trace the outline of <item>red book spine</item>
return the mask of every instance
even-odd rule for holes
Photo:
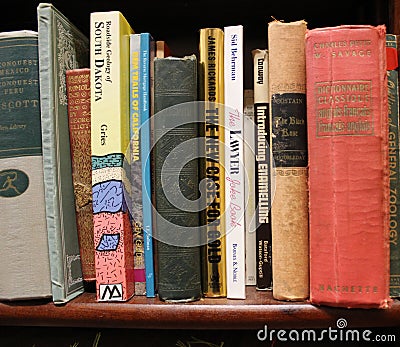
[[[77,225],[83,276],[85,281],[94,281],[96,277],[95,272],[93,230],[92,186],[91,146],[90,87],[90,69],[85,68],[66,71],[66,81],[68,104],[68,114],[71,156],[72,173],[74,188]]]
[[[389,288],[389,191],[388,148],[388,115],[387,92],[386,55],[385,47],[386,37],[386,26],[355,25],[324,28],[309,30],[306,35],[307,112],[309,159],[310,236],[310,301],[315,304],[346,307],[377,308],[386,308],[390,305]]]

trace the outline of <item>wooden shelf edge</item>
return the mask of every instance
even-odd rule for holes
[[[261,329],[266,325],[269,329],[286,328],[323,328],[336,327],[337,319],[345,319],[349,327],[400,327],[400,302],[396,299],[391,308],[386,310],[370,309],[349,309],[325,307],[318,307],[305,302],[282,302],[273,300],[270,292],[258,292],[253,288],[248,288],[248,299],[244,300],[214,299],[203,299],[195,303],[179,304],[164,303],[157,299],[153,299],[137,296],[124,303],[104,303],[96,302],[94,293],[85,293],[65,305],[57,306],[50,302],[37,301],[0,303],[0,325],[9,326],[85,327],[110,328],[165,329]]]

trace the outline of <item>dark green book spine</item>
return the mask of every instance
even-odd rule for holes
[[[196,103],[191,103],[197,100],[197,58],[193,55],[182,58],[156,58],[154,62],[154,163],[155,185],[156,229],[154,235],[157,245],[156,249],[157,265],[158,293],[160,299],[167,301],[191,301],[200,299],[201,295],[200,233],[199,229],[200,217],[198,202],[199,197],[198,182],[199,168],[198,117]]]
[[[386,34],[387,63],[388,87],[388,106],[389,128],[389,157],[390,179],[390,204],[389,208],[390,214],[389,230],[390,240],[390,297],[400,297],[400,248],[398,244],[398,235],[400,224],[400,203],[398,195],[398,191],[400,180],[399,159],[399,113],[398,90],[398,64],[396,35]]]

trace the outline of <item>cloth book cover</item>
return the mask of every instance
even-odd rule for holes
[[[275,166],[274,170],[275,188],[271,211],[273,295],[275,299],[296,301],[305,299],[309,297],[309,255],[308,210],[308,175],[306,101],[306,74],[305,35],[308,24],[303,20],[287,23],[283,23],[275,20],[268,24],[269,72],[269,84],[271,127],[271,143]]]
[[[386,26],[352,25],[311,29],[306,33],[308,147],[309,151],[310,240],[310,302],[316,304],[347,307],[374,308],[386,308],[390,305],[389,290],[389,192],[388,137],[388,87],[386,57]]]
[[[91,115],[92,177],[93,211],[94,215],[94,237],[97,301],[126,301],[134,295],[134,269],[132,219],[130,162],[129,97],[129,84],[130,76],[129,71],[130,47],[129,38],[134,32],[127,20],[118,10],[107,12],[92,12],[90,18],[91,36],[90,57],[91,79]]]
[[[400,169],[399,165],[400,161],[399,152],[399,91],[398,86],[399,82],[398,65],[398,53],[397,36],[392,34],[386,34],[387,73],[388,77],[388,94],[389,136],[388,148],[389,154],[390,184],[389,211],[390,215],[389,226],[390,258],[390,297],[400,297],[400,247],[398,244],[398,237],[400,225],[400,200],[398,197],[398,189],[400,182]]]
[[[40,3],[37,8],[39,51],[39,67],[41,115],[46,213],[53,298],[54,303],[64,303],[83,292],[83,279],[76,220],[74,191],[73,187],[69,133],[66,79],[66,70],[77,68],[88,67],[89,61],[89,41],[70,21],[51,4],[45,3]]]
[[[157,246],[157,273],[158,295],[161,300],[181,302],[192,301],[200,299],[202,295],[201,280],[201,262],[200,245],[201,241],[199,195],[199,164],[200,142],[197,138],[199,134],[197,104],[192,102],[197,101],[197,58],[193,55],[181,58],[176,57],[154,58],[154,128],[155,188],[156,228],[155,235]]]
[[[95,282],[95,277],[93,220],[91,166],[91,134],[90,130],[91,126],[90,99],[90,68],[81,68],[66,71],[66,85],[67,91],[68,113],[70,139],[72,174],[74,188],[77,225],[83,277],[84,281],[89,282]]]
[[[16,300],[52,297],[45,209],[45,195],[44,191],[39,88],[38,33],[31,31],[15,31],[0,33],[0,104],[3,105],[0,118],[0,199],[1,203],[0,224],[1,241],[0,246],[0,300]]]

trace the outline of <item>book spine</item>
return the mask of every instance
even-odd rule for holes
[[[306,299],[309,295],[308,202],[308,173],[306,108],[305,49],[305,34],[307,26],[305,21],[300,21],[288,23],[274,21],[269,23],[268,28],[270,90],[272,151],[275,163],[274,175],[275,181],[275,193],[271,211],[272,237],[273,295],[275,299],[296,301]]]
[[[29,299],[52,297],[46,222],[43,174],[43,161],[41,137],[41,123],[39,81],[38,50],[38,36],[36,32],[19,31],[12,34],[0,33],[0,63],[1,67],[0,82],[0,103],[2,107],[0,122],[0,198],[2,202],[0,218],[1,231],[0,256],[0,277],[2,281],[0,288],[0,300]],[[15,107],[18,105],[22,106],[24,101],[25,107]],[[34,264],[34,271],[29,270]]]
[[[245,239],[246,279],[246,285],[256,285],[256,270],[257,266],[256,255],[256,222],[255,215],[256,208],[255,197],[255,134],[254,111],[254,89],[246,89],[244,92],[244,130],[243,128],[244,148],[245,182],[245,232],[246,236]]]
[[[255,144],[255,198],[256,210],[255,214],[256,220],[256,246],[253,251],[256,255],[256,288],[259,290],[270,290],[272,285],[272,259],[271,218],[270,211],[271,207],[272,181],[271,175],[272,171],[272,165],[270,141],[271,133],[269,106],[269,84],[268,80],[269,62],[269,52],[265,49],[256,49],[252,51],[254,84],[254,98]]]
[[[68,106],[68,116],[71,156],[72,176],[74,188],[75,200],[76,217],[83,277],[85,281],[91,282],[95,281],[94,245],[93,236],[93,220],[91,166],[91,137],[90,133],[91,123],[90,98],[90,69],[85,68],[66,71],[66,82]]]
[[[37,8],[38,22],[39,57],[39,76],[43,155],[44,180],[46,209],[46,215],[50,261],[53,303],[58,304],[63,304],[84,292],[75,209],[75,201],[72,178],[70,145],[68,123],[68,114],[65,71],[69,69],[87,67],[89,59],[89,43],[87,38],[61,13],[50,3],[40,3]],[[68,65],[60,56],[67,56],[71,58]]]
[[[143,222],[142,187],[142,175],[140,143],[140,118],[139,95],[140,85],[139,81],[140,61],[140,34],[131,34],[130,37],[130,137],[131,171],[132,193],[132,204],[133,234],[134,256],[135,295],[146,295],[146,277],[145,272],[144,249]]]
[[[397,237],[400,227],[400,200],[397,193],[400,182],[400,169],[399,165],[400,161],[399,153],[400,149],[399,144],[399,92],[398,55],[397,36],[392,34],[386,34],[386,41],[387,66],[388,84],[388,94],[389,140],[388,144],[390,176],[390,196],[389,200],[390,204],[389,209],[390,214],[389,229],[390,253],[390,297],[400,297],[400,248]]]
[[[203,249],[203,294],[208,297],[226,297],[226,256],[225,219],[224,215],[225,209],[224,156],[224,64],[224,34],[221,28],[202,28],[200,32],[200,70],[201,78],[200,86],[201,100],[205,101],[204,120],[204,135],[206,143],[204,167],[201,173],[202,177],[212,180],[215,184],[207,184],[206,194],[207,198],[207,206],[204,212],[204,218],[206,226],[205,245]]]
[[[154,62],[155,68],[154,103],[155,107],[154,122],[154,135],[155,183],[156,229],[158,294],[160,299],[165,301],[184,302],[198,300],[202,297],[201,278],[201,262],[200,247],[201,241],[199,195],[198,185],[199,171],[199,156],[200,146],[198,136],[197,87],[197,62],[196,55],[179,58],[157,58]]]
[[[243,110],[243,26],[229,26],[224,28],[224,90],[225,112],[224,128],[226,144],[225,153],[225,201],[226,211],[225,215],[226,235],[226,265],[227,287],[227,298],[240,299],[245,299],[246,295],[245,290],[245,199],[244,145],[243,130],[244,125]]]
[[[310,231],[310,301],[315,304],[323,304],[333,306],[372,308],[386,308],[390,305],[389,290],[390,259],[389,250],[389,212],[388,89],[385,43],[386,39],[386,26],[351,25],[309,30],[306,35],[307,93],[307,111],[309,162]]]
[[[129,38],[133,31],[121,13],[116,11],[109,12],[95,12],[91,14],[91,97],[92,119],[91,123],[92,167],[92,184],[94,223],[94,236],[96,271],[96,289],[98,301],[127,301],[134,293],[134,269],[131,206],[130,157],[127,151],[130,147],[129,110]]]
[[[151,89],[153,74],[153,63],[155,55],[155,41],[149,33],[141,33],[140,44],[139,100],[140,116],[141,127],[140,132],[142,171],[142,194],[143,216],[144,244],[145,269],[146,279],[146,297],[155,297],[156,292],[155,287],[154,259],[153,240],[153,218],[152,214],[153,208],[151,194],[151,130],[150,126],[152,110]]]

